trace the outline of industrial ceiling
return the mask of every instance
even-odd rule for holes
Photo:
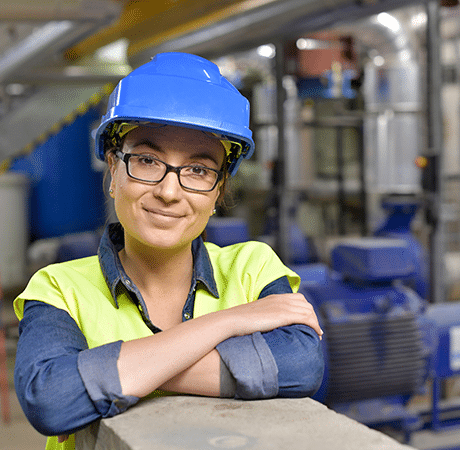
[[[107,91],[107,83],[115,83],[130,70],[146,61],[158,51],[189,51],[211,58],[237,51],[249,49],[265,43],[293,38],[302,34],[349,22],[381,11],[424,2],[407,0],[142,0],[29,0],[0,0],[0,161],[17,153],[32,143],[58,121],[99,93]],[[97,49],[121,40],[126,43],[126,61],[109,62],[95,57]]]

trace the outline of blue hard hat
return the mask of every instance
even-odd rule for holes
[[[152,60],[136,69],[119,82],[109,98],[107,112],[102,118],[101,123],[96,131],[95,151],[98,158],[104,160],[105,142],[114,132],[114,127],[121,123],[154,123],[187,127],[213,133],[223,140],[233,143],[231,152],[227,150],[229,164],[228,171],[231,176],[235,174],[243,158],[248,158],[253,154],[254,144],[249,126],[249,102],[230,82],[221,75],[217,65],[196,55],[174,52],[157,54]]]

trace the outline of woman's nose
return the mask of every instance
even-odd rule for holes
[[[162,198],[165,202],[169,202],[173,201],[178,198],[182,189],[181,184],[180,186],[178,175],[172,171],[167,173],[163,180],[157,183],[154,188],[154,194]]]

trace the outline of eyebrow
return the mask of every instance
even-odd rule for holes
[[[153,150],[159,151],[165,155],[166,151],[150,140],[145,138],[140,140],[140,141],[133,144],[132,147],[134,149],[139,146],[145,145],[149,147]],[[212,162],[217,166],[219,166],[218,162],[212,155],[208,153],[203,152],[201,153],[192,154],[191,157],[193,159],[206,159]]]
[[[142,145],[145,145],[149,147],[153,150],[156,150],[161,152],[164,153],[164,149],[163,151],[159,146],[148,139],[142,139],[138,142],[135,142],[132,146],[132,148],[135,148]]]
[[[200,154],[196,154],[192,155],[192,158],[201,159],[206,159],[212,162],[217,166],[219,166],[218,161],[211,155],[207,153],[198,153]]]

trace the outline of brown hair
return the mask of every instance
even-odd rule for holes
[[[225,210],[230,207],[229,203],[231,203],[231,195],[228,189],[228,177],[229,179],[228,169],[229,163],[225,157],[223,164],[220,170],[223,172],[222,184],[220,186],[220,191],[219,196],[217,200],[216,205]],[[105,146],[105,161],[108,162],[108,155],[111,154],[115,155],[116,151],[123,148],[124,136],[117,146],[107,138],[104,144]],[[110,176],[110,171],[108,163],[104,173],[103,180],[103,184],[104,188],[107,186],[108,177]],[[206,229],[200,234],[204,241],[206,241]],[[106,201],[111,201],[108,197]],[[107,195],[106,189],[104,189],[106,195]]]

